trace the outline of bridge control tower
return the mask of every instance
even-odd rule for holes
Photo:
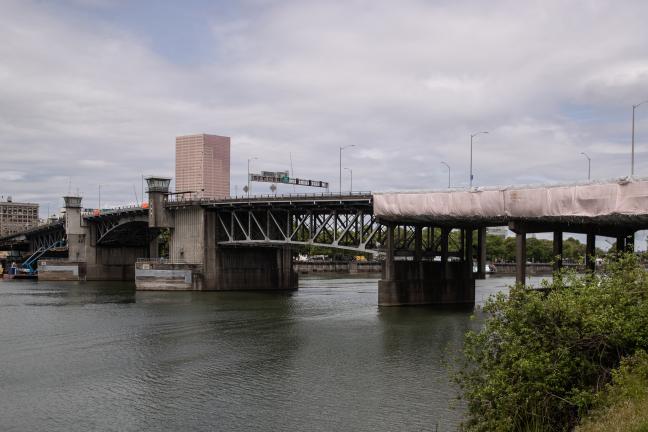
[[[82,197],[78,196],[64,196],[65,212],[65,230],[67,235],[67,239],[69,255],[69,259],[75,261],[85,261],[85,230],[81,214],[81,207]]]
[[[173,226],[172,221],[169,220],[168,214],[165,210],[165,204],[168,196],[171,179],[166,177],[146,177],[147,185],[147,190],[149,198],[149,227],[158,228],[169,228]]]

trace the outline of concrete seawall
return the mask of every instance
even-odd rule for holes
[[[378,261],[358,262],[353,261],[349,262],[334,261],[326,262],[321,261],[311,262],[293,262],[293,268],[296,272],[301,274],[316,273],[334,273],[345,274],[368,273],[381,273],[382,262]],[[529,275],[551,275],[553,271],[553,265],[550,263],[527,263],[526,269]],[[494,265],[496,270],[495,274],[510,275],[514,275],[516,271],[516,263],[501,263]],[[564,264],[562,267],[582,270],[583,265],[573,264]]]
[[[316,273],[331,273],[350,274],[373,273],[381,273],[382,263],[379,261],[369,261],[365,262],[361,261],[353,261],[349,262],[337,261],[331,261],[327,262],[319,261],[312,261],[308,262],[294,262],[293,267],[294,271],[301,274]]]
[[[526,271],[528,275],[551,275],[553,271],[553,264],[549,263],[527,263],[526,267]],[[514,275],[516,272],[516,263],[501,263],[499,264],[494,264],[496,270],[496,274],[510,275]],[[563,268],[568,268],[580,270],[583,270],[583,266],[576,264],[563,264]]]

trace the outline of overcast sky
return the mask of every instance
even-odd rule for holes
[[[60,206],[62,195],[79,190],[87,207],[96,207],[99,183],[104,206],[127,204],[140,194],[140,174],[174,175],[174,136],[189,133],[213,133],[232,137],[232,192],[246,183],[247,158],[254,156],[252,171],[289,169],[291,152],[296,176],[330,181],[332,191],[338,188],[338,147],[356,144],[344,152],[343,166],[353,168],[354,190],[389,190],[442,188],[448,184],[444,160],[452,167],[452,186],[468,184],[470,133],[485,130],[490,134],[476,137],[474,149],[475,185],[583,181],[587,176],[587,162],[581,152],[591,155],[593,180],[629,175],[632,104],[648,99],[648,2],[580,1],[305,1],[172,1],[80,0],[58,1],[0,0],[0,194],[19,200],[40,202],[42,211]],[[637,110],[636,175],[648,177],[648,103]],[[268,193],[268,184],[255,184],[253,191]],[[343,188],[348,189],[349,175],[344,173]]]

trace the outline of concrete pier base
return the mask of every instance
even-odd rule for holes
[[[292,256],[289,248],[232,248],[216,250],[212,261],[201,264],[182,263],[159,260],[139,260],[135,266],[136,290],[185,291],[191,290],[206,291],[281,290],[296,290],[298,286],[298,275],[292,268]]]
[[[180,263],[172,263],[161,261],[150,260],[148,261],[138,261],[135,265],[135,284],[137,290],[170,291],[180,291],[203,290],[203,285],[202,270],[200,266],[192,264]]]
[[[86,266],[84,262],[75,262],[64,260],[49,259],[39,261],[38,275],[38,279],[42,281],[78,281],[86,279]]]
[[[465,270],[465,264],[461,262],[448,262],[444,272],[441,263],[434,262],[397,261],[393,263],[394,277],[390,280],[383,276],[378,285],[378,306],[429,305],[463,305],[470,306],[475,304],[475,281]]]
[[[205,283],[206,289],[217,290],[296,290],[298,283],[298,275],[292,268],[292,256],[289,248],[252,248],[245,247],[241,248],[218,249],[217,255],[217,268],[215,281],[207,279]]]

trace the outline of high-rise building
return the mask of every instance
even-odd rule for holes
[[[228,197],[230,193],[230,138],[223,136],[203,134],[176,136],[176,192],[194,192],[196,196],[207,198],[221,198]]]
[[[22,203],[12,202],[10,198],[4,202],[0,202],[0,237],[23,231],[31,227],[38,225],[38,204],[30,203]]]

